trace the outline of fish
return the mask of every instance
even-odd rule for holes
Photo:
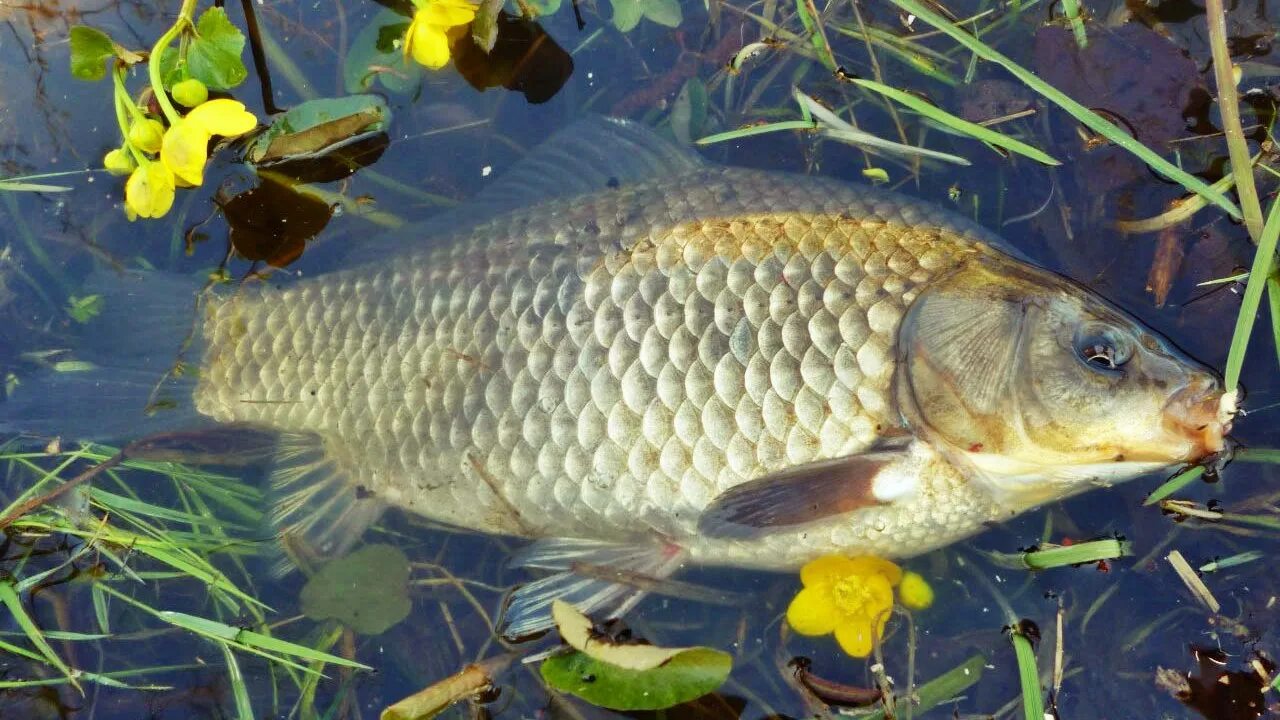
[[[7,416],[68,435],[142,432],[185,424],[261,428],[276,435],[273,518],[282,535],[321,558],[345,553],[389,507],[452,526],[532,540],[512,561],[551,573],[519,589],[506,613],[508,636],[546,629],[552,600],[565,598],[585,611],[634,605],[639,593],[616,574],[664,578],[688,563],[783,571],[830,553],[906,558],[943,547],[1046,503],[1222,452],[1234,410],[1217,374],[1130,315],[1074,281],[1035,266],[997,235],[957,213],[918,199],[832,179],[713,165],[635,123],[594,117],[555,135],[468,206],[374,242],[343,269],[298,280],[244,283],[228,292],[203,294],[195,311],[176,302],[185,279],[133,273],[98,280],[106,309],[95,333],[116,341],[96,359],[98,370],[35,381]],[[90,398],[113,408],[78,420],[44,407]],[[171,372],[183,344],[185,373]],[[152,412],[163,395],[170,413]]]

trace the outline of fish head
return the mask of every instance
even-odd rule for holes
[[[1006,258],[979,258],[924,290],[911,305],[899,330],[896,402],[913,431],[939,448],[1017,510],[1178,464],[1196,462],[1222,450],[1235,408],[1215,371],[1180,352],[1171,342],[1082,286],[1054,274]]]

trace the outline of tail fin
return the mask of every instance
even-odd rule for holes
[[[0,403],[0,431],[98,441],[135,438],[165,430],[199,424],[192,401],[196,367],[201,355],[196,313],[204,280],[153,272],[120,272],[98,269],[86,280],[84,294],[100,296],[102,312],[79,329],[68,357],[58,356],[59,363],[20,379],[8,402]]]

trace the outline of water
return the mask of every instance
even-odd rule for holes
[[[166,568],[137,544],[108,545],[116,559],[143,576],[133,579],[110,557],[89,552],[62,566],[78,544],[64,536],[10,531],[0,569],[18,580],[55,568],[22,592],[23,606],[40,627],[110,637],[53,637],[51,650],[75,668],[111,676],[145,691],[86,682],[84,696],[60,682],[57,668],[12,653],[1,656],[0,718],[138,718],[237,717],[234,685],[219,647],[93,588],[96,581],[153,607],[259,630],[264,619],[276,636],[369,663],[376,673],[329,670],[314,686],[249,654],[236,655],[255,717],[374,717],[383,707],[478,659],[502,652],[488,630],[507,587],[527,577],[502,565],[515,542],[443,530],[394,513],[365,541],[394,543],[411,559],[411,615],[380,636],[357,635],[301,615],[301,577],[271,578],[272,544],[252,516],[261,505],[259,471],[226,469],[235,479],[211,486],[132,469],[96,487],[120,495],[129,487],[159,508],[217,516],[228,538],[202,548],[231,581],[271,607],[266,611],[211,595],[199,581],[146,575]],[[916,681],[932,678],[979,652],[988,659],[982,681],[930,716],[1019,717],[1017,676],[996,593],[1042,630],[1041,669],[1052,667],[1057,607],[1065,607],[1065,674],[1057,701],[1062,718],[1174,718],[1194,715],[1155,682],[1158,667],[1184,673],[1198,668],[1190,647],[1221,648],[1231,671],[1247,673],[1254,654],[1276,658],[1274,528],[1180,522],[1140,503],[1159,477],[1051,505],[959,545],[909,562],[936,586],[937,604],[916,616]],[[1113,222],[1158,214],[1179,192],[1116,149],[1091,145],[1070,120],[985,62],[964,85],[969,56],[943,37],[927,45],[950,56],[955,88],[927,79],[879,48],[884,80],[981,119],[1032,108],[1036,113],[1000,124],[1065,162],[1057,171],[927,129],[908,117],[906,140],[965,156],[971,166],[930,165],[913,178],[910,163],[867,158],[853,148],[785,132],[710,146],[702,154],[728,164],[816,173],[862,182],[867,166],[882,168],[902,191],[972,215],[1038,261],[1087,284],[1171,337],[1198,359],[1222,366],[1239,297],[1233,286],[1210,293],[1195,283],[1235,274],[1252,256],[1244,230],[1209,208],[1167,234],[1121,235]],[[496,88],[479,93],[452,70],[427,74],[405,94],[386,94],[393,114],[388,147],[370,169],[324,187],[361,202],[334,216],[285,274],[310,275],[338,266],[348,250],[379,230],[357,207],[419,221],[479,191],[543,138],[586,112],[623,114],[683,130],[687,108],[676,96],[690,79],[705,84],[710,111],[695,136],[764,120],[793,119],[792,85],[832,103],[857,99],[856,120],[873,134],[900,139],[884,106],[831,77],[804,41],[774,43],[731,78],[724,65],[737,50],[768,35],[751,15],[775,13],[789,33],[801,32],[790,4],[684,6],[679,32],[645,20],[627,35],[610,28],[608,5],[582,6],[583,30],[567,4],[541,23],[553,41],[572,53],[572,72],[547,101],[530,105],[523,93]],[[185,273],[224,266],[235,278],[267,268],[229,253],[227,221],[216,210],[249,182],[225,152],[211,168],[204,188],[184,191],[165,220],[129,224],[120,209],[122,181],[100,173],[48,180],[74,187],[66,194],[0,193],[4,261],[0,268],[0,374],[31,372],[30,353],[62,347],[73,321],[65,308],[93,261],[138,262]],[[1114,24],[1123,5],[1090,4],[1091,55],[1079,62],[1065,29],[1040,30],[1057,10],[1027,4],[1019,17],[997,6],[986,40],[1153,143],[1174,140],[1184,167],[1215,180],[1223,170],[1221,139],[1190,140],[1187,128],[1214,133],[1217,114],[1191,86],[1211,87],[1201,13],[1186,3],[1139,8],[1141,22]],[[63,1],[0,9],[8,30],[0,41],[0,167],[5,176],[94,167],[117,140],[108,84],[73,81],[67,71],[67,24],[89,22],[134,47],[148,46],[167,25],[177,3]],[[638,633],[669,644],[698,643],[733,651],[736,669],[721,698],[679,711],[723,718],[798,717],[812,713],[785,678],[786,660],[805,655],[822,677],[862,686],[873,682],[866,663],[844,658],[831,640],[788,636],[778,618],[798,586],[795,576],[695,568],[679,579],[749,596],[748,607],[724,607],[678,599],[649,599],[628,620]],[[255,3],[259,20],[280,51],[268,56],[275,104],[284,109],[310,97],[344,95],[343,60],[379,7],[370,1]],[[1034,574],[997,567],[982,553],[1015,551],[1040,542],[1115,535],[1132,542],[1134,555],[1108,564]],[[1215,486],[1196,483],[1178,496],[1275,520],[1272,467],[1235,463]],[[1274,447],[1275,365],[1263,322],[1244,372],[1251,416],[1239,420],[1235,435],[1248,446]],[[603,711],[545,693],[535,674],[519,666],[505,675],[494,703],[451,711],[514,718],[542,713],[596,716]],[[1272,23],[1266,12],[1243,8],[1232,12],[1228,27],[1250,54],[1242,90],[1257,88],[1245,124],[1265,123]],[[1163,558],[1176,548],[1196,567],[1216,558],[1257,550],[1263,559],[1204,577],[1223,609],[1213,618],[1198,605]],[[873,77],[863,43],[832,28],[857,26],[848,3],[838,3],[826,28],[839,65],[851,76]],[[10,449],[4,493],[10,499],[34,482],[33,468],[58,468],[59,456],[16,459]],[[908,684],[907,629],[902,625],[886,641],[883,662],[900,689]],[[541,73],[523,87],[542,100],[568,67],[552,52],[533,64]],[[1150,266],[1178,255],[1162,307],[1147,289]],[[903,33],[902,17],[885,4],[862,7],[864,21],[890,32]],[[261,79],[253,69],[237,96],[262,118]],[[252,242],[240,231],[240,253],[278,259],[298,250]],[[10,616],[0,614],[4,641],[31,648]],[[1209,701],[1198,702],[1212,718],[1235,717]],[[962,18],[990,4],[950,4]],[[82,460],[62,469],[65,478],[91,464]],[[138,530],[121,511],[111,525]],[[146,521],[189,530],[171,517]]]

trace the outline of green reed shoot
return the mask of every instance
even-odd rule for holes
[[[954,115],[911,94],[871,80],[855,79],[854,83],[867,89],[886,96],[928,118],[960,134],[968,136],[988,144],[1020,154],[1047,165],[1056,166],[1062,164],[1041,150],[1008,136]]]
[[[1019,624],[1012,628],[1009,634],[1015,653],[1019,674],[1022,701],[1025,720],[1044,720],[1045,716],[1043,697],[1034,646],[1031,638],[1027,636]]]

